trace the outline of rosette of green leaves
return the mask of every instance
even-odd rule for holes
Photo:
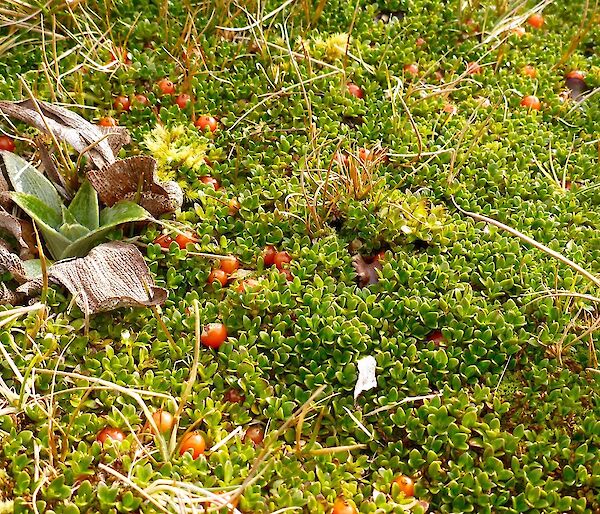
[[[152,216],[142,207],[132,201],[121,201],[111,207],[100,210],[97,192],[86,179],[83,183],[67,208],[54,185],[34,167],[22,158],[10,152],[1,152],[5,171],[14,189],[11,193],[12,200],[31,217],[39,229],[51,255],[55,260],[86,255],[90,249],[104,241],[111,230],[124,223],[149,220]]]

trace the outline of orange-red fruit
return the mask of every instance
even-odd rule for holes
[[[116,110],[121,111],[129,111],[131,107],[131,103],[129,98],[125,96],[118,96],[114,101],[113,105]]]
[[[216,190],[220,189],[220,184],[217,179],[211,176],[203,176],[198,180],[204,184],[210,186],[211,186]]]
[[[98,123],[98,125],[105,127],[113,127],[117,126],[117,121],[113,118],[109,116],[107,117],[101,118]]]
[[[192,234],[178,234],[175,239],[178,245],[181,249],[185,249],[189,243],[190,244],[191,244],[195,242]]]
[[[224,271],[221,269],[212,269],[210,274],[209,275],[208,279],[208,283],[212,284],[216,281],[220,282],[221,285],[224,286],[227,284],[228,280],[228,274]]]
[[[467,74],[473,75],[481,73],[481,66],[476,62],[469,62],[466,69]]]
[[[292,260],[292,258],[288,252],[282,251],[284,252],[277,252],[274,257],[274,261],[273,261],[275,265],[279,270],[283,270],[284,269],[284,265],[290,263]]]
[[[409,75],[415,76],[418,74],[419,70],[418,65],[413,63],[411,64],[407,64],[403,67],[405,73]]]
[[[165,249],[169,249],[171,244],[174,240],[170,235],[166,234],[162,234],[155,238],[154,243],[159,245],[160,246]]]
[[[448,103],[444,105],[443,110],[445,112],[452,115],[456,114],[458,109],[457,108],[455,105]]]
[[[193,459],[196,459],[203,454],[206,448],[206,443],[204,437],[200,433],[196,432],[191,432],[184,436],[181,442],[180,449],[180,456],[187,452],[191,451]]]
[[[175,87],[172,81],[171,81],[167,78],[163,78],[157,84],[161,94],[165,95],[169,95],[174,93],[175,91]]]
[[[531,78],[536,78],[537,74],[537,70],[533,66],[529,65],[525,65],[522,69],[522,73],[527,76]]]
[[[416,39],[415,43],[418,48],[420,48],[426,44],[426,40],[423,38],[420,37]]]
[[[237,290],[238,292],[242,293],[255,288],[260,285],[259,281],[255,279],[250,278],[243,281],[238,285]]]
[[[125,435],[120,429],[112,427],[106,427],[100,431],[96,436],[96,440],[103,444],[109,439],[120,442],[125,439]]]
[[[355,506],[350,503],[341,496],[335,499],[333,507],[332,514],[358,514],[358,511]]]
[[[208,323],[203,329],[201,336],[201,340],[202,344],[211,348],[219,348],[223,342],[227,339],[227,330],[225,326],[221,323]]]
[[[239,260],[234,256],[226,256],[220,260],[219,268],[225,272],[225,273],[229,274],[233,273],[239,269]]]
[[[225,392],[224,397],[225,401],[232,403],[243,403],[245,399],[244,395],[242,395],[240,391],[236,389],[232,388],[230,389],[229,389]]]
[[[585,79],[585,75],[582,71],[578,70],[572,70],[566,74],[566,78],[569,79],[576,79],[583,80]]]
[[[174,425],[174,418],[172,414],[166,411],[159,410],[153,413],[152,417],[160,433],[165,433],[171,431]]]
[[[255,425],[248,428],[245,435],[244,441],[251,441],[255,445],[259,445],[263,442],[264,438],[264,430],[259,426]]]
[[[191,100],[191,99],[190,95],[186,94],[181,94],[179,95],[178,95],[175,102],[181,109],[185,109]]]
[[[229,200],[228,205],[228,214],[231,216],[235,216],[238,212],[241,207],[241,205],[237,199],[233,198]]]
[[[541,108],[541,103],[539,99],[535,96],[533,95],[524,96],[520,103],[521,106],[530,109],[536,110],[540,110]]]
[[[360,87],[353,83],[348,83],[347,86],[348,91],[350,95],[355,97],[361,99],[364,97],[364,93],[362,89]]]
[[[429,333],[427,337],[427,341],[432,341],[438,347],[441,343],[445,343],[445,338],[442,333],[441,330],[436,329]]]
[[[365,148],[360,147],[358,151],[358,155],[359,159],[363,162],[365,162],[371,158],[371,151]]]
[[[278,253],[275,247],[271,245],[267,245],[264,250],[263,253],[263,259],[265,266],[272,266],[274,263],[276,254]]]
[[[211,132],[216,132],[218,124],[216,118],[209,115],[202,115],[196,119],[195,124],[196,127],[203,131],[207,130],[207,129]]]
[[[144,106],[145,106],[149,105],[149,101],[147,97],[145,95],[141,94],[138,94],[134,96],[134,102],[139,105]]]
[[[527,20],[527,23],[533,27],[538,29],[542,27],[544,23],[544,19],[542,15],[538,13],[534,13],[536,14],[532,14]]]
[[[0,150],[9,151],[9,152],[13,152],[15,151],[15,147],[14,140],[8,136],[0,135]]]
[[[401,475],[394,479],[394,482],[399,486],[400,490],[406,497],[410,497],[414,496],[414,484],[413,480],[409,477],[404,475]]]
[[[282,269],[278,271],[284,275],[287,281],[291,281],[294,279],[293,275],[289,269]]]

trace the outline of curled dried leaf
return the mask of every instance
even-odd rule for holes
[[[180,207],[183,199],[183,194],[177,183],[159,183],[156,172],[157,164],[154,158],[147,156],[135,156],[125,159],[116,161],[98,170],[90,170],[87,175],[90,182],[98,192],[100,198],[106,205],[111,206],[122,200],[130,200],[138,203],[152,214],[156,216],[173,211]]]
[[[81,154],[85,151],[94,167],[100,168],[115,161],[115,154],[107,137],[101,129],[74,112],[62,107],[43,101],[29,99],[17,102],[0,101],[0,112],[33,126],[44,133],[53,135],[57,140],[66,142]]]
[[[146,262],[137,247],[123,242],[110,242],[94,247],[86,257],[58,262],[48,268],[49,279],[66,287],[75,298],[76,303],[86,315],[127,306],[146,306],[162,304],[166,299],[168,294],[165,289],[155,286]],[[27,283],[16,291],[30,294],[42,285],[38,281]]]
[[[129,132],[126,128],[122,127],[111,127],[97,126],[103,135],[107,136],[107,140],[112,150],[114,155],[117,156],[122,147],[130,143],[131,139]]]
[[[352,259],[352,263],[357,275],[359,282],[359,286],[363,287],[379,282],[379,275],[377,271],[381,269],[382,267],[379,256],[364,256],[357,254]]]
[[[31,224],[14,216],[0,208],[0,233],[3,232],[7,233],[14,237],[19,247],[19,254],[22,259],[28,259],[33,257],[37,252],[33,228]]]
[[[0,271],[7,271],[12,275],[14,279],[21,283],[27,281],[26,271],[20,258],[10,250],[10,248],[6,242],[0,239]]]
[[[25,296],[24,294],[12,291],[4,283],[0,283],[0,305],[10,304],[11,305],[17,305],[21,304]]]

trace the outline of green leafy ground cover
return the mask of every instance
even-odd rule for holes
[[[548,3],[539,30],[524,22],[533,4],[522,5],[510,18],[527,32],[520,36],[497,28],[512,8],[503,2],[440,2],[436,1],[291,3],[267,21],[255,23],[257,4],[89,0],[69,7],[54,1],[42,8],[15,2],[0,13],[23,22],[0,29],[0,99],[27,99],[29,88],[38,98],[68,104],[93,121],[110,115],[132,131],[133,143],[120,154],[150,153],[158,159],[161,178],[178,180],[187,198],[176,219],[197,234],[197,244],[164,250],[152,242],[160,232],[177,233],[153,223],[138,238],[157,283],[170,291],[158,316],[150,309],[125,309],[91,316],[88,332],[82,315],[63,288],[50,288],[45,319],[35,312],[1,322],[0,496],[6,512],[201,512],[203,491],[242,491],[240,512],[329,512],[340,494],[365,513],[423,511],[426,505],[404,496],[392,480],[401,473],[415,479],[415,498],[429,503],[429,512],[598,512],[600,508],[600,432],[597,359],[597,288],[570,267],[500,229],[478,222],[456,208],[486,215],[520,231],[593,273],[600,273],[600,190],[598,186],[600,103],[596,94],[579,104],[564,96],[566,72],[581,70],[590,89],[600,85],[598,7],[583,1]],[[195,354],[195,299],[202,323],[223,321],[230,336],[218,350],[200,347],[197,374],[175,436],[154,437],[145,429],[147,414],[161,408],[174,414],[188,382]],[[237,279],[224,287],[206,282],[215,261],[198,254],[236,255],[260,286],[240,294]],[[378,283],[359,288],[351,255],[371,255],[386,250]],[[353,399],[358,360],[370,354],[377,360],[377,387]],[[262,250],[268,243],[290,253],[292,281],[263,263]],[[190,427],[203,433],[209,449],[196,460],[173,446]],[[182,109],[156,86],[165,76],[193,100]],[[95,435],[106,426],[119,427],[127,436],[123,443],[101,445]],[[384,149],[388,159],[356,165],[359,148]],[[218,117],[218,131],[200,133],[192,121],[206,113]],[[115,97],[145,94],[148,104],[133,100],[130,112],[114,111]],[[265,441],[257,446],[242,435],[253,424],[265,428]],[[31,137],[32,129],[2,121],[0,127],[12,136]],[[537,95],[543,104],[539,112],[519,106],[524,95]],[[347,94],[347,81],[363,89],[362,100]],[[18,139],[16,153],[30,157],[32,146]],[[334,159],[337,151],[350,155],[350,170]],[[223,186],[217,191],[200,181],[209,174]],[[479,62],[481,73],[465,74],[468,62]],[[217,26],[252,27],[232,34]],[[536,68],[536,79],[523,74],[525,64]],[[419,64],[416,77],[404,70],[411,63]],[[281,5],[269,1],[261,16]],[[303,422],[293,415],[304,406]],[[127,228],[113,238],[130,237]]]

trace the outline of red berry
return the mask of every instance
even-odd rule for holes
[[[350,95],[355,97],[361,99],[364,97],[364,93],[362,89],[358,86],[357,85],[352,83],[348,83],[347,86],[348,91]]]
[[[441,331],[441,330],[436,329],[429,333],[427,337],[427,340],[432,342],[437,346],[446,342],[446,340]]]
[[[212,187],[216,190],[220,189],[220,184],[217,179],[214,178],[210,176],[203,176],[198,180],[204,184]]]
[[[207,129],[211,132],[216,132],[218,124],[216,118],[209,115],[202,115],[196,119],[195,124],[196,127],[203,131],[207,130]]]
[[[228,214],[231,216],[235,216],[238,212],[241,207],[241,205],[237,199],[236,198],[232,198],[228,203]]]
[[[226,391],[224,395],[224,400],[231,403],[242,403],[245,401],[245,397],[241,393],[239,390],[232,388]]]
[[[291,281],[294,279],[293,275],[289,269],[282,269],[278,271],[283,275],[284,275],[287,281]]]
[[[153,413],[152,417],[160,433],[165,433],[171,431],[173,427],[175,422],[174,418],[172,414],[167,411],[159,410]]]
[[[112,427],[106,427],[100,431],[96,436],[96,440],[103,444],[109,439],[120,442],[125,439],[125,435],[120,429]]]
[[[541,108],[541,103],[539,99],[535,96],[533,95],[524,96],[520,103],[521,106],[529,109],[536,110],[540,110]]]
[[[424,38],[420,37],[416,39],[415,43],[418,48],[420,48],[426,44],[426,40]]]
[[[147,106],[149,105],[149,101],[147,97],[145,95],[141,94],[136,94],[134,97],[134,102],[138,105],[143,106]]]
[[[569,79],[576,79],[583,80],[585,79],[585,75],[582,71],[578,70],[572,70],[566,74],[566,78]]]
[[[538,29],[542,27],[544,23],[544,19],[542,15],[539,13],[534,13],[536,14],[532,14],[527,20],[527,23],[533,27]]]
[[[220,269],[212,269],[207,281],[210,285],[216,281],[220,282],[221,285],[224,286],[227,284],[228,280],[228,276],[226,272]]]
[[[10,152],[14,152],[16,147],[15,148],[14,140],[8,136],[0,135],[0,150],[8,151]]]
[[[413,63],[411,64],[406,64],[403,69],[404,69],[405,74],[414,76],[418,75],[419,71],[418,65]]]
[[[195,237],[191,234],[178,234],[175,239],[175,240],[181,249],[185,249],[189,243],[190,244],[191,244],[195,242]]]
[[[414,484],[413,480],[409,477],[404,475],[401,475],[394,479],[394,481],[399,487],[401,492],[407,497],[414,497]]]
[[[190,95],[186,94],[182,94],[178,95],[175,102],[181,109],[185,109],[189,103],[190,103],[191,99]]]
[[[350,503],[341,496],[335,500],[331,514],[358,514],[358,511],[354,505]]]
[[[174,240],[170,235],[166,234],[162,234],[155,238],[154,243],[159,245],[163,248],[165,249],[169,249],[171,244]]]
[[[255,279],[250,278],[243,281],[238,285],[237,290],[239,293],[243,293],[249,291],[247,290],[253,289],[260,285],[259,281]]]
[[[263,259],[265,266],[271,266],[274,264],[275,260],[275,255],[278,253],[274,246],[270,245],[266,246],[263,252]]]
[[[239,269],[239,260],[234,256],[226,256],[220,260],[219,268],[225,272],[225,273],[229,274],[233,273]]]
[[[456,114],[458,110],[456,106],[452,104],[448,103],[444,105],[443,110],[445,112],[452,115]]]
[[[227,330],[224,324],[218,323],[208,323],[204,328],[201,335],[201,341],[205,346],[216,349],[220,347],[223,342],[227,339]]]
[[[109,116],[107,117],[101,118],[98,123],[98,125],[105,127],[114,127],[118,125],[116,120]]]
[[[283,270],[284,269],[284,265],[291,262],[292,258],[288,252],[282,251],[284,252],[277,252],[274,257],[273,261],[275,265],[279,270]]]
[[[536,68],[530,65],[525,65],[521,70],[523,74],[531,78],[536,78],[537,74]]]
[[[248,428],[244,437],[244,441],[251,441],[255,445],[259,445],[263,442],[264,438],[264,430],[259,426],[255,425]]]
[[[173,82],[166,78],[164,78],[159,81],[157,85],[162,95],[170,95],[174,93],[175,91],[175,87],[173,83]]]
[[[114,107],[117,111],[129,111],[131,107],[131,103],[129,98],[125,96],[118,96],[115,100],[113,105]]]
[[[206,443],[204,437],[200,433],[196,432],[192,432],[185,435],[181,441],[180,450],[180,455],[182,455],[191,450],[193,460],[196,459],[203,454],[206,448]]]

